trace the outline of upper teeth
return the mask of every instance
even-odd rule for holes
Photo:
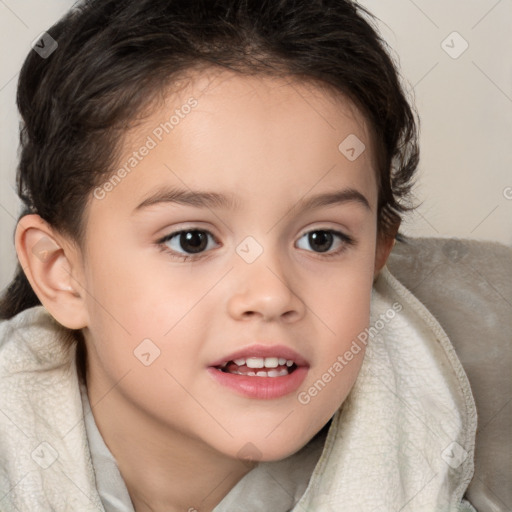
[[[275,368],[286,364],[286,366],[290,367],[295,363],[291,360],[286,360],[285,358],[269,357],[265,358],[253,357],[243,358],[235,359],[234,362],[236,365],[241,366],[245,365],[250,368]]]

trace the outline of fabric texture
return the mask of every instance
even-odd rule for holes
[[[288,494],[288,485],[301,491],[293,494],[292,510],[362,512],[386,511],[449,512],[475,510],[462,498],[473,474],[473,456],[476,426],[476,409],[467,377],[445,332],[425,307],[385,269],[375,283],[372,293],[370,328],[366,334],[367,351],[360,374],[348,398],[333,417],[325,439],[321,439],[318,452],[311,444],[302,453],[311,466],[290,482],[284,460],[280,471],[276,462],[274,476],[280,484],[274,492]],[[7,512],[22,511],[106,511],[100,491],[119,482],[112,463],[108,473],[94,470],[99,461],[91,459],[89,430],[83,417],[88,404],[83,402],[75,364],[75,348],[64,343],[67,333],[48,314],[43,307],[35,307],[0,325],[0,510]],[[262,464],[243,478],[214,510],[282,512],[262,493],[270,466]],[[334,361],[330,380],[325,376],[325,385],[336,385],[336,375],[343,371]],[[261,505],[249,500],[251,489],[260,495]],[[365,336],[352,343],[354,353]],[[115,495],[110,510],[115,510]],[[307,486],[301,484],[306,474]]]
[[[473,472],[473,455],[476,426],[476,410],[467,377],[444,331],[424,306],[384,268],[373,288],[369,339],[365,359],[353,389],[335,418],[327,439],[323,454],[297,510],[305,509],[323,512],[339,510],[350,511],[400,510],[404,512],[436,512],[461,510],[461,501]],[[393,314],[397,304],[401,307],[399,313]]]
[[[396,244],[388,260],[388,266],[392,274],[420,300],[441,324],[451,341],[470,381],[478,412],[478,426],[475,448],[475,473],[466,493],[469,500],[479,512],[512,512],[512,399],[512,263],[512,248],[499,243],[452,238],[414,238]]]

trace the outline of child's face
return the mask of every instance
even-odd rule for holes
[[[89,325],[84,331],[89,355],[89,390],[113,406],[111,410],[135,411],[140,425],[173,439],[194,440],[232,458],[249,452],[264,460],[280,459],[298,450],[327,422],[346,397],[360,370],[364,349],[339,371],[332,368],[368,323],[376,248],[377,185],[368,130],[361,115],[349,104],[311,87],[269,78],[248,78],[225,72],[208,81],[205,77],[171,98],[127,138],[118,169],[130,161],[118,184],[97,189],[89,204],[82,277]],[[288,375],[286,363],[277,370],[284,373],[282,377],[229,375],[217,369],[223,362],[258,355],[296,360],[300,367]],[[303,203],[318,195],[338,193],[348,189],[359,192],[362,198],[303,208]],[[229,199],[228,203],[195,199],[189,204],[168,201],[172,188],[186,196],[196,192],[219,194]],[[202,230],[182,235],[158,244],[173,232]],[[330,229],[353,238],[351,246]],[[309,391],[320,378],[319,392]],[[186,262],[179,257],[197,250]],[[354,135],[367,147],[355,160],[362,147]],[[337,147],[350,135],[342,151]],[[160,126],[171,119],[166,131]],[[322,375],[331,371],[330,382]]]

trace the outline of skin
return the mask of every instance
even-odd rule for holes
[[[245,77],[225,71],[200,75],[177,94],[169,95],[145,121],[125,137],[120,165],[144,143],[155,128],[193,95],[198,103],[103,200],[91,197],[87,209],[86,242],[82,250],[35,215],[25,216],[16,231],[16,249],[27,276],[43,305],[63,326],[84,331],[88,355],[88,393],[97,427],[117,461],[137,511],[211,510],[252,467],[239,460],[248,442],[257,447],[259,460],[279,460],[299,450],[322,428],[346,398],[358,374],[364,354],[364,349],[307,406],[298,402],[296,394],[309,388],[350,346],[353,339],[368,326],[371,291],[374,278],[385,263],[394,240],[377,237],[377,195],[372,142],[363,116],[345,99],[315,87],[275,78]],[[309,362],[309,371],[300,389],[286,396],[270,400],[247,398],[217,383],[206,369],[210,363],[254,343],[279,344],[292,348]],[[238,209],[159,203],[134,212],[135,208],[153,192],[165,186],[237,195]],[[157,243],[165,236],[191,227],[212,233],[206,252],[186,262],[164,250]],[[358,190],[368,201],[369,209],[356,200],[306,211],[296,207],[300,199],[349,187]],[[353,238],[353,246],[334,236],[332,250],[320,253],[303,233],[333,229]],[[367,148],[355,161],[349,161],[337,147],[350,134],[355,134]],[[264,252],[253,262],[248,264],[235,250],[248,235],[254,238]],[[133,353],[145,338],[159,348],[160,355],[147,367]],[[43,237],[54,244],[44,261],[31,251]],[[176,238],[166,248],[187,254]]]

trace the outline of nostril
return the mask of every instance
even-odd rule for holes
[[[297,320],[300,318],[300,314],[298,311],[294,310],[290,310],[285,312],[281,315],[282,320],[286,322],[292,322]]]

